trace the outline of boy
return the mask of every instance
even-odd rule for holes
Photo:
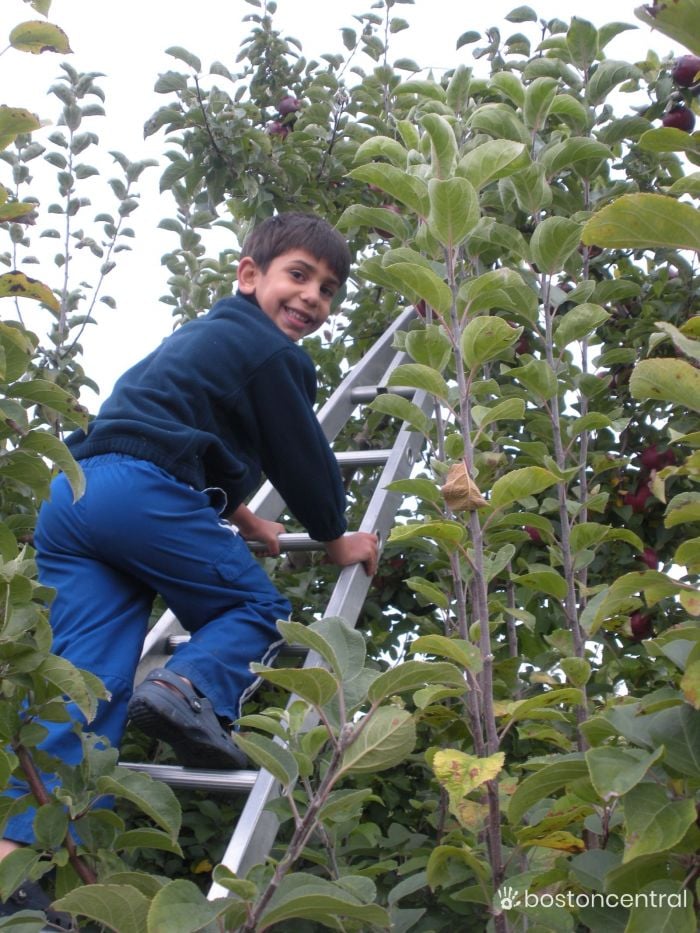
[[[365,533],[345,534],[345,495],[337,464],[312,410],[316,388],[314,365],[296,343],[326,322],[336,293],[348,276],[350,261],[348,246],[335,229],[316,216],[290,212],[264,220],[245,240],[238,269],[238,295],[218,302],[208,314],[185,324],[120,378],[87,432],[77,431],[66,441],[86,474],[86,493],[75,503],[64,475],[54,480],[51,500],[42,506],[35,537],[40,580],[58,591],[51,610],[55,652],[102,678],[112,697],[101,705],[89,729],[118,745],[128,716],[149,735],[167,740],[183,765],[210,768],[240,768],[245,760],[230,738],[228,724],[239,715],[239,703],[253,680],[247,665],[264,656],[277,639],[276,620],[289,617],[290,607],[251,556],[244,539],[263,541],[270,555],[278,555],[281,524],[256,518],[243,503],[265,473],[312,537],[324,543],[329,559],[341,567],[360,562],[370,576],[377,570],[377,536]],[[131,696],[134,678],[155,593],[160,593],[191,636],[165,668],[153,671]],[[80,743],[68,724],[50,723],[44,749],[73,764],[80,759]],[[33,839],[31,812],[9,819],[0,856]],[[239,529],[236,535],[221,513]]]

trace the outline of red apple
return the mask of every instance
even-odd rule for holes
[[[662,123],[664,127],[676,128],[688,133],[692,132],[695,124],[695,116],[692,110],[681,104],[676,104],[663,116]]]
[[[658,557],[654,549],[650,547],[646,547],[640,556],[640,560],[653,570],[657,570],[659,561]]]
[[[651,616],[645,614],[640,611],[635,611],[630,616],[630,626],[633,640],[637,642],[650,638],[654,635],[654,631]]]
[[[641,464],[647,471],[659,470],[668,465],[675,463],[676,458],[673,450],[669,449],[662,453],[658,451],[656,444],[652,444],[643,450],[639,460]]]
[[[651,493],[649,486],[645,482],[639,485],[634,493],[627,493],[622,500],[625,505],[629,505],[634,513],[641,513],[645,511],[645,504]]]
[[[299,110],[302,102],[297,98],[288,94],[280,100],[278,104],[278,111],[281,116],[286,116]]]
[[[533,543],[539,545],[543,545],[544,541],[540,532],[538,529],[532,526],[524,526],[524,530],[526,531]]]
[[[678,86],[685,87],[690,87],[700,80],[700,57],[690,54],[685,54],[675,61],[671,74],[674,81]]]
[[[272,120],[266,126],[266,132],[272,136],[277,136],[284,140],[288,135],[290,131],[290,127],[277,120]]]
[[[425,319],[427,312],[427,304],[424,299],[420,299],[414,305],[415,309],[420,316]]]

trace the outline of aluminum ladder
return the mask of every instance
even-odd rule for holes
[[[221,863],[241,877],[255,864],[265,860],[276,838],[278,820],[265,806],[281,793],[277,780],[266,770],[202,771],[178,766],[121,762],[126,767],[146,773],[175,787],[197,788],[212,791],[249,793]],[[317,414],[328,441],[333,441],[358,407],[371,401],[380,393],[390,391],[409,396],[426,414],[432,410],[432,398],[422,391],[386,388],[389,377],[396,366],[408,361],[407,354],[393,346],[395,334],[407,329],[417,313],[410,306],[389,326],[371,348],[345,377]],[[403,423],[390,449],[335,453],[340,466],[352,469],[384,464],[358,530],[378,533],[380,553],[402,500],[401,494],[388,492],[386,486],[393,481],[409,477],[423,444],[424,437]],[[341,569],[323,616],[341,616],[351,626],[355,626],[371,581],[360,564]],[[188,637],[171,611],[166,611],[147,635],[136,677],[137,684],[151,670],[166,663],[178,643]],[[285,503],[269,482],[264,484],[248,505],[251,510],[263,518],[275,521],[285,510]],[[281,552],[321,549],[322,545],[303,534],[282,534],[280,538]],[[313,652],[307,652],[303,666],[325,666],[325,661]],[[226,896],[226,890],[215,883],[208,894],[210,899]],[[312,712],[304,727],[310,730],[317,722]]]

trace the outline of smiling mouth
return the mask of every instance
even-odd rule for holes
[[[292,318],[296,322],[304,326],[308,326],[313,323],[313,319],[308,315],[302,312],[288,306],[284,306],[284,309],[288,316]]]

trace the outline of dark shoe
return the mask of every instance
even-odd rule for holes
[[[12,893],[6,902],[0,902],[0,917],[5,917],[17,914],[23,911],[37,911],[43,913],[45,917],[45,930],[71,931],[69,933],[77,933],[78,927],[69,914],[50,909],[51,899],[36,882],[26,881]]]
[[[183,766],[200,769],[237,770],[247,767],[246,756],[233,744],[229,732],[217,717],[210,701],[205,697],[201,696],[182,678],[166,669],[154,669],[136,689],[128,705],[128,714],[132,722],[149,737],[165,741],[172,746],[178,760]]]

